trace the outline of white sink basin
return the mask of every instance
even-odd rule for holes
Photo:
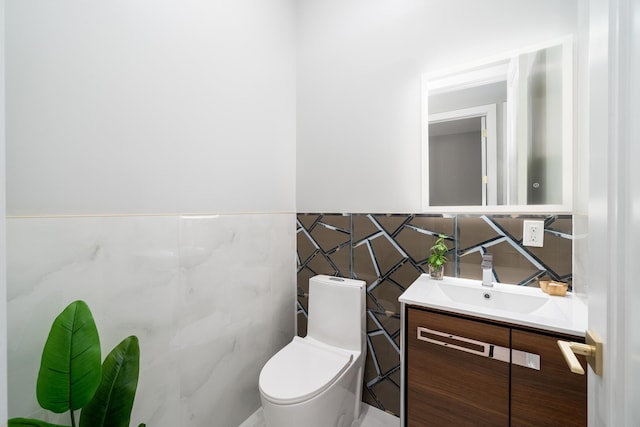
[[[509,292],[492,287],[474,286],[465,286],[448,281],[435,284],[451,301],[466,304],[520,313],[531,313],[539,309],[550,300],[542,296],[530,295]]]
[[[587,310],[585,302],[569,292],[566,297],[550,296],[543,292],[539,288],[518,286],[500,283],[495,283],[493,287],[483,287],[480,280],[475,280],[447,277],[442,280],[434,280],[424,273],[400,296],[399,301],[403,303],[459,313],[565,333],[583,336],[587,327]]]

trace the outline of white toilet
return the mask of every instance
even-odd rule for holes
[[[309,282],[308,332],[305,338],[296,337],[266,363],[260,374],[259,385],[266,427],[348,427],[359,417],[366,350],[366,294],[364,281],[319,275],[311,278]]]

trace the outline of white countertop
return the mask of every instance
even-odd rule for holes
[[[423,274],[398,298],[401,303],[428,308],[432,308],[462,314],[567,334],[584,337],[588,325],[587,304],[582,298],[570,293],[565,296],[550,296],[538,288],[495,283],[493,287],[483,287],[480,280],[475,280],[447,277],[442,280],[431,279],[428,274]]]

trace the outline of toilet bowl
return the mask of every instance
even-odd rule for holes
[[[349,427],[359,416],[366,351],[365,282],[329,276],[319,275],[311,278],[309,282],[308,332],[305,338],[296,337],[265,364],[259,376],[259,386],[266,427]]]

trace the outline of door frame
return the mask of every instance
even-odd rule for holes
[[[428,142],[428,125],[443,122],[477,117],[484,118],[484,127],[487,133],[483,133],[482,144],[482,174],[487,177],[482,186],[482,206],[493,206],[497,205],[497,131],[497,109],[496,104],[489,104],[485,105],[438,113],[428,115],[428,124],[426,128]],[[424,179],[426,201],[429,200],[429,177],[426,173]],[[426,160],[426,165],[429,165],[429,150],[427,149],[425,154]]]
[[[640,254],[640,170],[634,162],[640,157],[640,149],[637,142],[640,137],[640,127],[636,120],[640,113],[640,88],[636,77],[640,72],[640,62],[636,54],[640,48],[640,4],[635,0],[590,0],[588,7],[588,92],[589,96],[588,119],[589,162],[588,229],[586,265],[578,267],[586,279],[589,309],[589,328],[599,334],[604,343],[604,367],[602,376],[596,376],[590,369],[588,385],[589,426],[625,426],[640,425],[640,408],[638,404],[640,393],[640,336],[635,330],[640,322],[640,289],[635,284],[640,276],[640,264],[637,259]]]

